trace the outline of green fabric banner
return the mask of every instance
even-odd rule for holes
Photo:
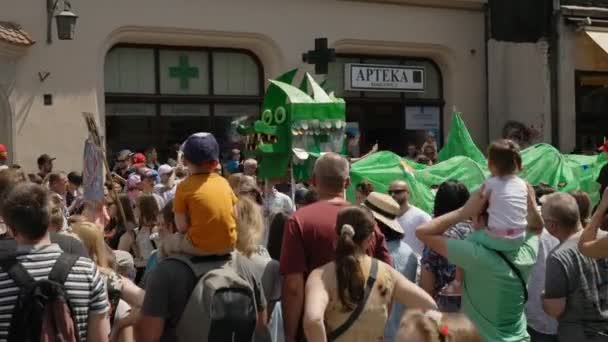
[[[439,152],[438,157],[439,162],[445,161],[456,156],[465,156],[480,164],[487,164],[484,155],[477,147],[473,141],[459,112],[455,112],[453,115],[448,137],[447,142]]]
[[[439,153],[440,162],[430,167],[424,166],[402,158],[392,152],[384,151],[376,153],[353,164],[351,171],[351,185],[347,192],[348,201],[355,202],[355,185],[366,179],[375,186],[376,191],[386,192],[390,183],[396,180],[405,180],[411,188],[411,203],[431,214],[434,202],[434,189],[443,182],[449,180],[459,180],[471,191],[476,190],[490,174],[487,167],[487,162],[484,156],[473,142],[459,113],[454,113],[452,124],[447,143]],[[602,167],[608,162],[604,153],[596,156],[568,155],[561,154],[554,146],[546,144],[536,144],[522,151],[523,170],[520,176],[533,185],[545,183],[563,192],[582,190],[589,194],[594,204],[599,201],[599,185],[596,180]]]

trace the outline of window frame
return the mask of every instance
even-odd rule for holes
[[[574,152],[580,152],[585,148],[593,146],[586,146],[582,138],[589,137],[601,139],[605,134],[602,133],[603,128],[602,121],[608,122],[608,118],[602,118],[601,115],[591,115],[587,117],[583,117],[582,106],[582,98],[585,91],[582,81],[586,76],[608,76],[608,71],[601,71],[577,69],[575,72],[575,142],[576,140],[575,148],[582,150]],[[587,130],[583,127],[590,127],[591,122],[596,129]],[[602,142],[598,140],[598,147]]]
[[[264,67],[259,57],[253,52],[247,49],[212,47],[179,46],[121,43],[113,46],[109,49],[106,55],[115,49],[121,48],[142,49],[152,49],[154,57],[154,93],[126,93],[106,92],[104,86],[104,104],[118,104],[123,103],[136,104],[147,103],[155,105],[155,114],[152,118],[158,123],[152,127],[157,131],[152,133],[154,137],[150,144],[161,149],[165,146],[159,146],[164,138],[160,127],[166,116],[161,115],[161,106],[165,104],[192,104],[209,105],[210,109],[209,118],[211,132],[215,133],[222,127],[215,127],[215,104],[240,105],[256,105],[261,108],[265,92]],[[205,95],[193,94],[184,95],[180,94],[162,94],[160,83],[160,50],[194,51],[207,53],[208,59],[207,72],[209,88],[209,94]],[[257,67],[258,77],[258,95],[214,95],[214,52],[240,53],[251,57]]]

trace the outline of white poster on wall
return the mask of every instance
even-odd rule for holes
[[[418,130],[435,131],[439,131],[440,127],[440,108],[433,106],[406,106],[405,110],[406,120],[405,119],[406,126],[406,130]]]

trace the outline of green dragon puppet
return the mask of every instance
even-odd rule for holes
[[[342,152],[345,135],[346,124],[345,119],[345,103],[343,99],[336,98],[333,93],[329,94],[307,73],[299,88],[291,85],[297,72],[297,68],[281,76],[275,80],[271,80],[265,96],[260,119],[249,125],[240,125],[237,130],[244,138],[248,155],[254,156],[259,161],[258,176],[262,179],[272,179],[286,176],[292,159],[294,163],[294,173],[296,168],[306,168],[307,160],[309,155],[315,156],[325,152]],[[312,95],[307,94],[309,84]],[[302,175],[305,171],[300,170],[298,174]]]

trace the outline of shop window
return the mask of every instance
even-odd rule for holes
[[[151,94],[155,92],[154,63],[154,51],[149,49],[121,48],[123,49],[114,49],[109,52],[106,57],[105,72],[105,91],[111,93],[134,93]]]
[[[171,144],[180,143],[193,132],[205,131],[214,133],[224,150],[241,146],[233,121],[246,116],[258,116],[263,94],[263,71],[257,59],[247,51],[205,48],[150,47],[129,45],[116,47],[109,51],[106,58],[106,139],[109,150],[116,151],[122,148],[140,150],[151,145],[156,146],[162,158],[166,157]]]
[[[106,104],[106,116],[119,116],[123,117],[132,116],[136,117],[143,116],[155,116],[156,111],[153,104],[144,104],[122,103],[115,103],[111,104]]]
[[[160,133],[161,137],[170,138],[171,142],[179,142],[183,141],[192,133],[194,128],[198,131],[211,131],[211,109],[210,105],[189,104],[163,104],[160,108],[160,112],[163,124],[160,128]]]
[[[137,149],[143,150],[147,146],[151,144],[150,139],[150,133],[155,127],[155,122],[156,110],[154,104],[115,103],[117,104],[106,104],[106,139],[109,151],[116,152],[124,148]]]
[[[260,77],[258,67],[251,56],[243,53],[221,52],[213,52],[213,91],[215,95],[258,95],[260,92]]]
[[[591,153],[596,151],[597,147],[603,144],[604,140],[608,135],[608,117],[605,115],[608,111],[608,72],[588,72],[580,71],[576,73],[576,105],[577,109],[576,118],[576,130],[577,152]]]
[[[207,52],[193,51],[167,50],[160,50],[159,57],[160,89],[161,94],[201,95],[209,94],[209,58]]]

